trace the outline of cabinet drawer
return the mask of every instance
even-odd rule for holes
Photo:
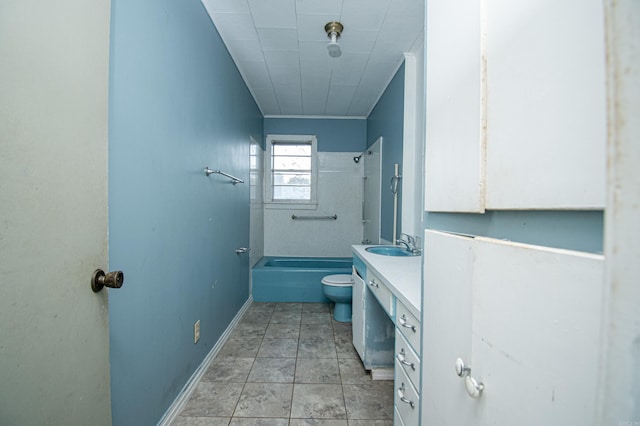
[[[402,334],[396,331],[395,348],[395,356],[397,363],[401,365],[401,366],[419,394],[420,384],[420,359],[413,350]]]
[[[420,342],[421,330],[420,323],[409,311],[403,304],[398,302],[396,308],[397,312],[396,319],[396,325],[397,327],[405,337],[418,356],[420,356]]]
[[[367,286],[375,296],[387,314],[391,317],[393,316],[393,296],[390,290],[384,285],[383,281],[374,274],[367,270]]]
[[[419,425],[419,412],[420,402],[419,397],[415,389],[406,375],[404,370],[396,360],[395,377],[395,395],[394,400],[395,406],[403,423],[406,425]]]
[[[404,422],[403,421],[397,408],[397,407],[394,406],[394,421],[393,425],[396,426],[405,426]]]

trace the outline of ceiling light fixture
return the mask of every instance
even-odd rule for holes
[[[330,41],[327,47],[329,54],[332,58],[340,57],[342,53],[340,45],[337,41],[340,37],[343,30],[343,25],[338,22],[333,21],[326,24],[324,28],[327,35],[330,39]]]

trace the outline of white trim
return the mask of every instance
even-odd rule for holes
[[[374,368],[376,369],[371,369],[371,379],[374,380],[394,380],[395,376],[395,372],[394,368]]]
[[[365,116],[333,116],[327,115],[329,116],[313,115],[277,115],[270,114],[266,115],[263,115],[263,118],[268,119],[321,119],[344,120],[365,120],[368,118]]]
[[[298,205],[302,209],[317,209],[318,156],[317,145],[317,135],[293,135],[269,134],[266,138],[266,146],[264,158],[264,176],[263,180],[264,184],[263,202],[266,208],[282,208],[284,207],[268,207],[271,206],[285,206],[284,208],[297,208]],[[272,183],[272,169],[271,165],[272,157],[272,147],[275,142],[311,143],[311,175],[310,200],[273,200]]]
[[[189,400],[196,386],[199,382],[222,347],[228,339],[231,333],[240,320],[243,315],[253,302],[251,294],[248,299],[242,307],[208,354],[184,386],[172,404],[158,423],[158,426],[169,426],[181,412]]]

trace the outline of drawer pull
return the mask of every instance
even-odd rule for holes
[[[400,387],[397,390],[397,394],[400,400],[401,401],[410,405],[410,406],[413,410],[415,407],[415,403],[404,396],[404,392],[406,391],[406,388],[404,383],[402,383]]]
[[[375,281],[375,280],[371,279],[373,280],[370,280],[368,284],[373,287],[378,288],[379,288],[379,286]]]
[[[416,332],[416,326],[414,325],[408,324],[407,321],[406,315],[403,314],[401,318],[400,317],[399,322],[402,327],[411,329],[414,332]]]
[[[406,360],[405,358],[406,354],[404,350],[404,348],[403,347],[400,351],[400,352],[396,357],[399,362],[404,365],[409,366],[413,371],[417,370],[415,368],[415,364],[407,361]]]

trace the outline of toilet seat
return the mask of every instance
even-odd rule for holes
[[[353,280],[351,275],[347,274],[337,274],[333,275],[329,275],[322,278],[321,282],[326,285],[330,286],[339,287],[345,287],[353,285]]]

